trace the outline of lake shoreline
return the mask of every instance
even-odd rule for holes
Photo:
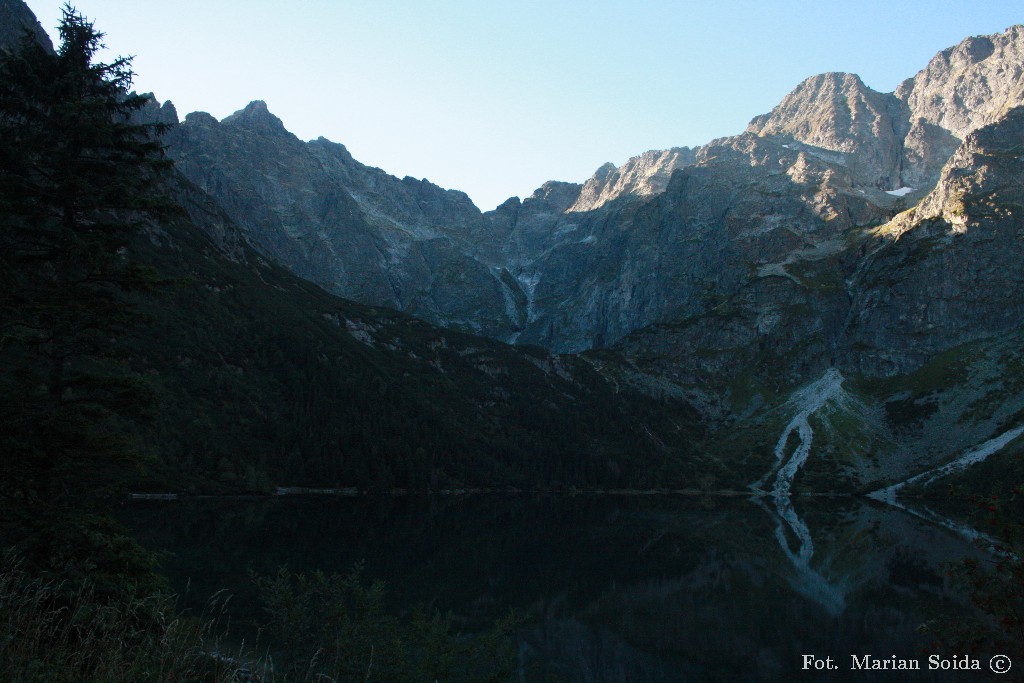
[[[307,496],[346,497],[401,497],[413,495],[442,496],[504,495],[521,496],[548,496],[563,497],[586,496],[668,496],[701,497],[755,498],[771,494],[766,492],[759,493],[746,490],[652,489],[576,489],[554,490],[499,488],[454,488],[422,491],[418,490],[394,489],[387,491],[372,491],[353,488],[327,488],[280,487],[273,493],[202,494],[133,492],[126,495],[128,501],[242,500],[273,499],[283,497]],[[856,498],[864,495],[855,493],[822,492],[794,492],[795,497],[838,498]]]

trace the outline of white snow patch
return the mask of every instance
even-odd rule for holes
[[[1017,427],[987,441],[975,449],[967,452],[948,463],[918,474],[900,483],[871,492],[867,495],[873,499],[897,506],[896,500],[899,490],[908,485],[920,482],[926,485],[942,477],[957,472],[962,472],[970,466],[983,461],[1015,439],[1024,432],[1024,427]]]
[[[885,193],[893,196],[900,197],[904,196],[914,191],[916,189],[907,186],[903,186],[895,190],[886,191]]]

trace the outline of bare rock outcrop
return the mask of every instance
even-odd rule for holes
[[[27,30],[29,36],[50,52],[54,52],[52,42],[30,8],[21,0],[0,0],[0,51],[17,49]]]
[[[694,164],[696,160],[696,151],[686,147],[678,147],[665,150],[652,150],[631,158],[619,168],[608,162],[600,167],[584,185],[577,200],[568,210],[574,212],[594,210],[619,197],[644,197],[663,192],[666,188],[673,171]]]
[[[918,205],[877,230],[878,246],[863,261],[853,282],[847,348],[848,360],[857,370],[878,376],[910,372],[940,351],[975,340],[1007,333],[1020,327],[1024,316],[1024,241],[1024,106],[1011,110],[1001,120],[970,133],[944,167],[936,188]]]
[[[297,274],[335,293],[367,304],[391,306],[434,322],[498,338],[512,336],[524,318],[522,292],[507,271],[478,257],[472,239],[484,229],[481,214],[464,193],[440,188],[425,180],[400,179],[356,162],[344,147],[324,138],[305,143],[293,135],[262,101],[255,101],[220,122],[206,113],[192,113],[168,135],[169,151],[179,170],[202,190],[212,195],[259,249]]]
[[[901,148],[897,125],[900,103],[893,95],[880,93],[869,88],[854,74],[828,73],[808,78],[789,94],[768,114],[757,117],[748,125],[748,132],[764,137],[773,137],[792,143],[804,143],[810,152],[850,167],[855,183],[887,190],[898,188]]]
[[[874,92],[852,74],[825,74],[807,79],[784,99],[771,113],[754,118],[747,131],[797,142],[822,151],[842,154],[858,184],[892,191],[907,187],[923,192],[933,186],[943,165],[970,131],[997,120],[1011,108],[1024,103],[1024,26],[1014,26],[997,35],[971,37],[937,54],[921,72],[901,84],[893,94]]]

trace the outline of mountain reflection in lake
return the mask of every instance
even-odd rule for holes
[[[969,609],[945,586],[943,564],[977,552],[954,532],[897,509],[851,499],[799,500],[781,512],[757,500],[660,496],[494,497],[309,497],[133,503],[124,508],[123,519],[147,546],[172,552],[164,565],[179,591],[188,583],[193,607],[223,587],[233,592],[237,619],[260,617],[247,571],[270,573],[285,564],[295,571],[343,572],[362,559],[367,577],[384,579],[395,608],[419,604],[454,613],[459,629],[471,632],[513,609],[527,618],[518,641],[524,680],[615,681],[895,680],[893,672],[848,672],[851,654],[920,659],[925,670],[929,652],[915,629],[928,618],[960,614]],[[800,669],[805,654],[832,657],[842,668],[830,676]],[[935,678],[927,670],[913,673],[914,681],[953,680]]]

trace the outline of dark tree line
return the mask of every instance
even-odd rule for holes
[[[133,78],[130,57],[106,63],[95,61],[104,35],[67,4],[59,28],[61,43],[54,54],[26,33],[19,50],[0,54],[0,411],[4,423],[0,440],[0,503],[4,511],[3,535],[7,545],[18,545],[27,558],[52,567],[78,560],[74,548],[107,542],[101,518],[89,516],[120,475],[130,470],[139,453],[128,436],[131,424],[143,414],[149,397],[141,380],[126,369],[124,335],[140,321],[127,297],[154,281],[152,273],[127,257],[127,246],[143,222],[166,213],[171,206],[158,190],[160,173],[168,167],[156,127],[132,119],[147,99],[128,92]]]
[[[157,125],[139,123],[147,98],[128,93],[133,78],[129,59],[97,62],[103,34],[69,6],[65,6],[59,50],[53,54],[26,37],[21,49],[0,58],[0,407],[5,424],[0,436],[1,541],[44,555],[73,545],[51,539],[107,538],[80,528],[85,512],[101,508],[125,477],[160,490],[203,492],[273,491],[274,484],[420,490],[459,487],[557,488],[672,485],[684,478],[679,435],[668,449],[647,438],[648,424],[670,437],[676,430],[664,403],[637,396],[614,396],[599,375],[576,368],[571,382],[548,378],[518,351],[481,341],[510,373],[499,396],[495,381],[454,350],[443,351],[444,375],[410,359],[408,352],[363,346],[323,313],[353,309],[425,353],[435,332],[414,321],[341,301],[260,258],[232,260],[210,243],[211,229],[179,208],[202,194],[167,168]],[[155,281],[136,256],[175,280],[159,298],[139,294]],[[144,478],[136,475],[142,450],[147,456]]]

